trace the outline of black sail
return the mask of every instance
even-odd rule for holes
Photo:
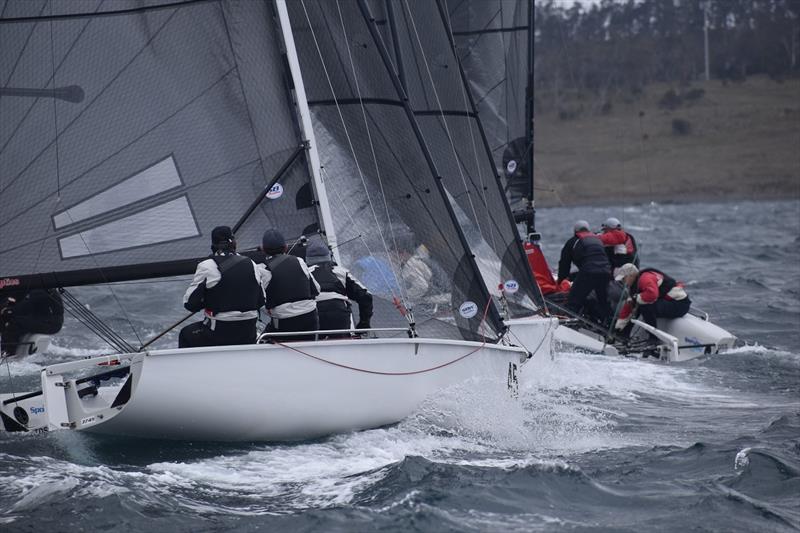
[[[70,285],[193,272],[196,258],[207,254],[211,229],[218,225],[234,225],[301,144],[271,3],[263,2],[78,1],[57,2],[7,0],[0,16],[0,206],[0,279],[4,285]],[[280,227],[288,238],[319,229],[305,158],[299,157],[237,232],[240,249],[256,246],[266,226]]]
[[[504,178],[508,198],[514,208],[522,208],[528,193],[532,169],[528,169],[532,147],[527,137],[526,120],[526,88],[532,67],[528,56],[529,36],[529,12],[534,2],[527,0],[447,0],[448,12],[459,57],[469,80],[497,167]]]
[[[454,205],[458,207],[460,223],[466,233],[481,268],[482,275],[493,292],[497,293],[500,285],[504,285],[512,316],[529,316],[542,301],[537,285],[533,282],[517,229],[514,223],[492,158],[480,115],[456,56],[448,22],[448,14],[442,1],[386,3],[386,20],[391,30],[389,42],[394,44],[397,65],[416,115]]]
[[[422,334],[427,326],[442,326],[435,334],[449,336],[452,330],[466,338],[480,338],[482,333],[493,338],[503,326],[472,263],[472,251],[462,242],[445,197],[441,194],[397,91],[356,1],[335,2],[304,0],[288,3],[293,31],[319,145],[340,247],[340,254],[356,273],[376,279],[371,289],[382,297],[400,299],[413,309]],[[377,22],[381,39],[386,47],[391,34],[385,19]],[[479,329],[482,322],[489,325],[489,331]],[[368,4],[372,8],[381,8],[381,2]],[[359,265],[372,266],[371,272]]]

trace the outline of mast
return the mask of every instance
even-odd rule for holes
[[[308,145],[309,163],[321,218],[322,228],[337,263],[341,264],[335,231],[326,190],[324,183],[321,177],[321,165],[304,85],[287,8],[286,0],[276,0],[276,4],[283,41],[294,87],[296,104],[301,118],[300,124],[302,133]]]
[[[526,91],[526,137],[528,150],[527,157],[527,164],[529,175],[528,207],[530,214],[527,220],[527,235],[535,234],[534,180],[534,148],[533,144],[534,103],[533,93],[534,89],[533,63],[534,59],[534,5],[531,0],[528,4],[528,79]]]
[[[374,43],[379,53],[402,105],[427,164],[433,175],[436,186],[443,200],[444,205],[453,223],[469,264],[479,283],[482,291],[488,301],[490,322],[499,325],[503,324],[501,317],[486,286],[467,240],[459,223],[442,182],[442,178],[439,173],[430,151],[423,137],[407,95],[397,74],[392,67],[388,51],[378,32],[376,22],[365,0],[358,0],[358,5]]]

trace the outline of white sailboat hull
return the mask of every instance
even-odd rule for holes
[[[398,422],[412,413],[423,400],[440,389],[470,379],[485,379],[499,387],[508,387],[511,376],[527,358],[527,351],[515,348],[460,341],[421,339],[369,339],[293,343],[289,345],[254,345],[155,351],[145,357],[139,382],[131,400],[114,419],[90,428],[92,432],[150,438],[221,441],[284,441],[308,439],[331,434],[378,427]]]
[[[658,318],[657,322],[658,328],[677,339],[678,349],[668,355],[670,362],[680,362],[690,360],[704,355],[720,353],[733,348],[736,338],[733,334],[708,321],[688,313],[681,318],[671,319]]]
[[[532,354],[533,357],[551,357],[553,342],[559,328],[558,319],[554,317],[541,317],[535,316],[526,318],[512,319],[507,319],[503,321],[508,326],[509,330],[508,334],[511,341],[519,344]]]
[[[722,353],[732,348],[736,340],[734,335],[709,321],[691,314],[673,319],[658,318],[657,329],[651,328],[639,320],[634,320],[637,326],[631,337],[644,336],[648,330],[660,340],[661,356],[652,360],[660,359],[670,362],[683,362],[706,355]],[[618,350],[611,345],[603,343],[595,333],[584,330],[579,331],[562,326],[553,333],[556,342],[571,349],[593,353],[604,353],[608,355],[618,355]]]
[[[619,355],[618,350],[612,345],[604,342],[592,334],[584,333],[566,326],[560,326],[554,333],[554,339],[561,347],[569,351],[574,351],[612,355]]]

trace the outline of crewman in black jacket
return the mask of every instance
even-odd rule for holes
[[[184,308],[194,312],[205,309],[205,316],[203,320],[184,327],[179,334],[179,348],[205,346],[251,344],[255,342],[258,311],[265,301],[261,280],[261,271],[253,261],[236,253],[236,242],[230,227],[218,226],[212,232],[212,256],[198,264],[193,280],[184,297]]]
[[[264,332],[289,332],[316,331],[320,328],[315,297],[320,293],[320,287],[311,274],[304,260],[298,257],[287,254],[288,247],[282,234],[274,229],[268,229],[264,234],[262,240],[262,250],[266,256],[265,264],[260,264],[262,286],[266,297],[266,307],[271,320]],[[306,340],[314,340],[315,335],[273,336],[272,341],[279,342]]]
[[[373,311],[373,298],[368,289],[363,285],[346,269],[334,263],[331,258],[330,250],[324,244],[314,243],[309,246],[306,252],[306,261],[313,276],[320,286],[320,294],[316,297],[320,330],[345,330],[350,329],[352,316],[350,300],[357,302],[359,307],[359,321],[355,329],[367,329],[371,328],[370,321]],[[340,336],[350,336],[346,334]]]
[[[599,237],[590,231],[588,222],[579,219],[574,226],[574,236],[567,241],[562,249],[559,267],[557,284],[568,277],[572,262],[578,267],[578,273],[570,290],[567,302],[567,308],[577,313],[581,311],[589,295],[593,290],[597,298],[598,308],[604,314],[603,319],[607,318],[607,285],[611,278],[611,266],[603,244]]]

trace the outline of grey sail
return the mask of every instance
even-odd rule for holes
[[[289,238],[320,229],[304,156],[297,157],[264,201],[245,219],[241,218],[281,168],[302,149],[271,6],[268,2],[10,1],[0,2],[0,215],[0,277],[6,285],[69,285],[193,272],[197,258],[206,254],[212,227],[241,223],[236,235],[242,249],[256,247],[266,226],[279,226]]]
[[[514,223],[491,155],[488,141],[466,77],[462,75],[451,38],[447,12],[440,1],[411,3],[383,3],[386,23],[389,28],[387,41],[393,45],[396,65],[421,128],[449,194],[460,215],[459,220],[481,267],[482,275],[493,292],[507,283],[511,290],[505,292],[512,316],[529,316],[543,300],[529,270],[517,229]]]
[[[448,0],[448,11],[458,54],[473,90],[497,168],[502,172],[509,200],[514,208],[521,208],[528,194],[532,169],[529,169],[531,144],[527,127],[526,90],[529,74],[533,68],[528,57],[530,13],[534,2],[526,0],[470,0],[458,1]]]
[[[503,327],[472,259],[472,252],[464,243],[425,156],[391,78],[392,74],[385,66],[366,20],[356,1],[333,2],[306,0],[288,4],[295,41],[320,149],[324,176],[331,201],[342,258],[362,279],[374,278],[371,289],[386,300],[398,299],[413,309],[421,333],[426,334],[426,328],[439,328],[431,333],[441,336],[459,335],[466,338],[495,337]],[[391,33],[384,19],[378,22],[380,43],[385,47]],[[369,3],[369,8],[381,8],[381,3]],[[481,331],[481,323],[489,326]]]

